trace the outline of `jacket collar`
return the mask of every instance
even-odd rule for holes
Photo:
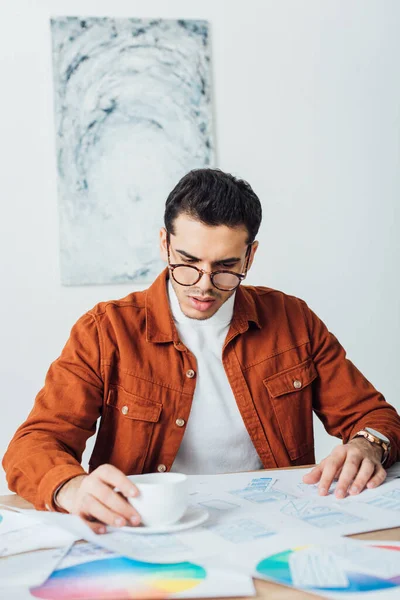
[[[146,319],[146,340],[153,343],[179,342],[179,338],[177,330],[174,324],[167,293],[167,281],[169,274],[168,268],[166,268],[146,291],[145,303]]]
[[[261,328],[260,320],[258,315],[255,297],[254,288],[252,287],[240,285],[237,290],[236,294],[233,317],[231,325],[231,329],[236,329],[239,334],[247,331],[250,322],[254,323],[259,328]]]
[[[167,292],[167,280],[169,276],[169,270],[166,268],[146,291],[145,301],[146,321],[146,340],[155,343],[179,342],[179,336],[173,320]],[[256,305],[252,294],[249,287],[239,286],[236,293],[231,329],[239,333],[245,332],[249,326],[249,322],[253,322],[260,328],[260,323],[258,318]]]

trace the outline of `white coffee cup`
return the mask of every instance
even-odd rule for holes
[[[153,473],[147,474],[129,476],[129,478],[139,490],[138,496],[128,498],[129,501],[138,512],[140,514],[143,525],[148,526],[166,526],[177,522],[184,514],[188,506],[188,480],[186,474],[176,473]]]

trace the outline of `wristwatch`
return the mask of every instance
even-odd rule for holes
[[[369,427],[365,427],[365,428],[359,431],[355,435],[352,439],[359,437],[363,437],[369,441],[370,443],[379,445],[383,450],[383,454],[381,462],[382,466],[384,464],[388,456],[390,449],[390,440],[386,436],[375,430]]]

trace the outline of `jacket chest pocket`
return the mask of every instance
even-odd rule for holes
[[[126,474],[134,474],[141,473],[150,447],[154,426],[159,422],[162,410],[162,405],[127,391],[119,385],[110,388],[104,412],[100,425],[95,447],[90,462],[91,470],[104,463],[111,463]]]
[[[107,405],[115,408],[120,414],[124,418],[129,421],[141,421],[149,423],[155,423],[159,421],[162,409],[162,404],[154,402],[136,395],[125,390],[121,386],[117,386],[110,389],[107,401]]]
[[[311,384],[318,376],[314,363],[311,358],[291,368],[264,379],[263,383],[267,389],[283,440],[291,460],[298,459],[311,451],[314,445],[313,430],[313,415],[312,411],[313,401],[313,393]]]

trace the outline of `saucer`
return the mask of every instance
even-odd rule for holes
[[[134,534],[157,534],[177,532],[183,531],[200,525],[208,519],[209,515],[208,510],[190,505],[179,521],[169,525],[149,526],[140,525],[138,526],[112,527],[108,527],[108,530],[128,532]]]

